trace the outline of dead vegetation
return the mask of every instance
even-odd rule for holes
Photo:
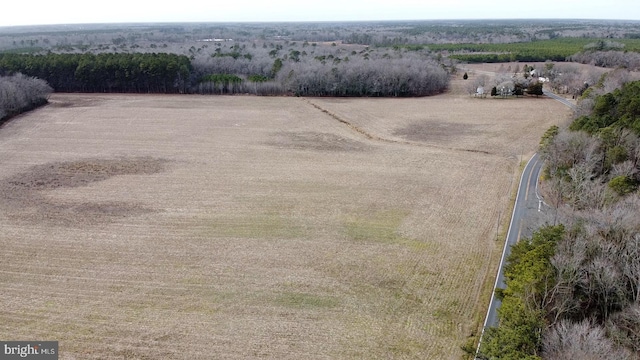
[[[428,358],[452,359],[461,356],[460,345],[480,327],[501,248],[495,237],[498,218],[507,206],[512,181],[517,172],[517,154],[533,152],[542,133],[561,116],[563,107],[542,101],[502,102],[506,108],[486,106],[484,101],[453,94],[417,99],[311,99],[316,105],[387,142],[368,137],[299,98],[169,96],[55,95],[51,97],[54,104],[6,124],[0,132],[0,242],[4,255],[0,268],[0,338],[59,339],[62,359],[147,358],[199,359]],[[522,116],[514,117],[510,107],[518,107]]]

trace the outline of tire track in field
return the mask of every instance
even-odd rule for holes
[[[419,147],[442,149],[453,151],[469,152],[490,155],[496,155],[490,152],[481,150],[444,147],[428,144],[404,140],[391,139],[379,136],[369,132],[362,128],[344,119],[306,98],[303,98],[304,101],[313,107],[319,110],[335,120],[345,125],[353,131],[363,136],[369,140],[391,144],[395,144]]]

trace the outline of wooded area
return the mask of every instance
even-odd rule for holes
[[[173,93],[338,96],[421,96],[441,93],[448,88],[448,74],[454,74],[458,61],[477,62],[513,61],[534,62],[571,60],[604,66],[637,69],[640,64],[640,36],[635,22],[617,22],[578,20],[505,20],[461,21],[431,21],[330,23],[216,24],[140,24],[118,25],[48,26],[28,28],[0,28],[0,74],[8,75],[18,72],[44,79],[58,92],[106,92]],[[581,94],[582,83],[558,90]],[[558,71],[556,77],[567,77]]]
[[[187,56],[163,53],[147,53],[55,54],[41,55],[19,54],[0,54],[0,73],[9,74],[19,72],[46,80],[56,91],[69,92],[200,93],[234,94],[239,93],[268,94],[276,95],[285,93],[315,96],[421,96],[438,94],[448,87],[448,74],[439,63],[425,55],[399,51],[381,56],[367,50],[342,55],[345,51],[304,51],[305,45],[299,45],[302,52],[293,44],[289,50],[276,46],[271,50],[267,47],[252,51],[237,47],[230,53],[224,53],[217,48],[213,55],[191,61]]]
[[[479,44],[475,43],[459,44],[433,44],[428,47],[434,51],[446,51],[450,53],[449,57],[462,61],[473,63],[491,63],[520,61],[521,62],[537,62],[552,61],[563,62],[569,60],[584,63],[592,63],[597,66],[614,67],[621,66],[631,70],[638,69],[640,65],[637,60],[640,49],[640,39],[623,39],[607,40],[595,38],[557,37],[552,39],[524,42],[502,43],[485,43]]]
[[[114,92],[177,93],[186,92],[191,66],[188,57],[171,54],[140,53],[136,54],[117,53],[87,54],[58,54],[38,55],[5,53],[0,55],[0,74],[10,74],[18,72],[45,80],[57,91],[66,92]]]
[[[45,81],[38,79],[25,76],[21,74],[15,74],[11,76],[0,76],[0,125],[9,118],[13,116],[32,109],[47,102],[48,95],[53,91]]]
[[[640,127],[640,82],[626,82],[611,93],[604,93],[604,79],[583,95],[582,103],[591,104],[589,114],[578,116],[567,131],[552,126],[542,139],[540,153],[545,162],[545,201],[551,205],[558,225],[542,228],[530,239],[524,239],[514,246],[505,271],[507,288],[499,291],[503,304],[499,311],[500,326],[489,331],[480,351],[482,358],[519,359],[563,359],[584,358],[637,359],[640,352],[640,214]]]

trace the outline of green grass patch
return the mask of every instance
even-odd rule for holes
[[[363,241],[390,244],[395,244],[408,246],[417,249],[423,250],[433,245],[432,244],[403,236],[399,233],[399,229],[404,219],[410,212],[402,210],[387,210],[365,215],[353,216],[345,221],[344,228],[347,236],[354,241]]]

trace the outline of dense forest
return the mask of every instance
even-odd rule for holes
[[[0,76],[0,125],[12,116],[16,115],[47,103],[47,99],[52,90],[45,81],[20,74],[15,74],[11,76]]]
[[[8,53],[0,54],[0,74],[8,75],[19,72],[46,80],[56,91],[71,92],[195,93],[218,94],[250,93],[264,95],[289,94],[319,96],[420,96],[438,94],[448,87],[448,73],[443,66],[427,54],[408,51],[400,49],[383,53],[364,48],[349,50],[332,46],[319,47],[315,44],[300,44],[290,43],[286,46],[272,44],[249,48],[235,44],[230,47],[216,46],[211,54],[195,54],[190,56],[162,53],[45,54],[41,55]]]
[[[499,311],[500,326],[489,330],[480,350],[481,359],[571,359],[586,358],[609,359],[637,359],[640,352],[640,218],[640,118],[640,82],[623,82],[617,76],[618,88],[605,93],[605,78],[583,94],[575,119],[568,129],[551,128],[542,139],[540,153],[545,162],[544,188],[545,198],[555,213],[555,223],[541,229],[529,239],[524,239],[514,246],[505,268],[506,288],[497,292],[503,304]]]
[[[554,38],[546,40],[538,40],[527,42],[505,43],[501,44],[491,43],[480,44],[470,43],[429,45],[429,48],[435,51],[448,51],[450,57],[458,60],[472,63],[525,62],[543,62],[548,60],[560,62],[573,61],[584,63],[592,63],[598,66],[614,67],[623,66],[632,70],[640,68],[637,60],[640,50],[640,39],[618,39],[614,40],[591,38]]]
[[[193,62],[194,70],[201,82],[207,79],[206,74],[233,74],[239,77],[234,86],[251,93],[251,87],[258,89],[265,86],[278,87],[283,91],[298,95],[323,96],[414,96],[431,95],[444,91],[448,85],[448,71],[428,53],[415,52],[402,49],[389,51],[369,48],[365,46],[325,45],[305,42],[301,43],[287,42],[283,44],[265,43],[261,46],[249,47],[235,46],[225,52],[222,46],[217,46],[213,56],[195,55]],[[217,87],[218,91],[223,92],[231,88],[220,82]]]
[[[190,72],[190,60],[185,56],[180,56],[173,54],[111,54],[107,53],[99,54],[56,54],[40,55],[18,54],[0,54],[0,74],[10,74],[18,72],[45,80],[57,91],[68,92],[141,92],[171,93],[184,92]]]

